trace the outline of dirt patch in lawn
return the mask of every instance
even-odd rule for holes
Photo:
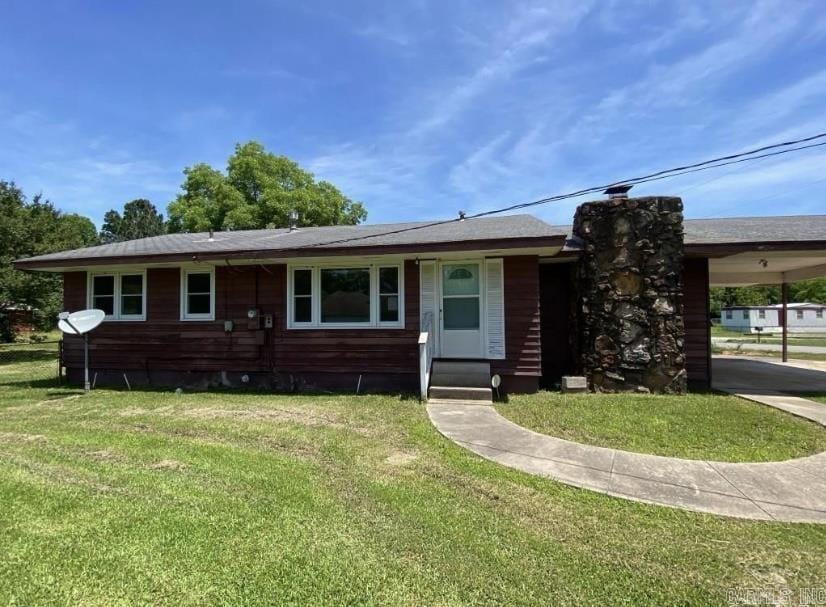
[[[388,456],[384,461],[385,464],[396,467],[406,466],[418,459],[418,455],[414,453],[398,451],[395,451]]]
[[[150,465],[149,468],[154,470],[171,471],[177,471],[182,470],[186,468],[186,464],[170,459],[164,459]]]
[[[308,426],[318,426],[343,427],[343,425],[337,422],[337,418],[328,413],[322,414],[302,408],[290,409],[276,408],[242,409],[196,408],[181,412],[182,415],[203,419],[213,419],[222,418],[261,421],[270,421],[295,423]]]
[[[115,452],[106,448],[101,450],[88,451],[84,454],[90,458],[99,461],[117,461],[122,458]]]
[[[202,419],[202,420],[229,419],[258,422],[262,421],[267,422],[293,423],[308,426],[324,426],[343,429],[345,425],[339,422],[337,416],[333,415],[328,412],[322,413],[306,408],[268,408],[240,409],[205,407],[186,409],[179,409],[172,407],[163,407],[155,409],[150,409],[139,407],[129,407],[119,412],[122,417],[145,416],[155,416]]]
[[[0,432],[0,442],[21,442],[25,443],[40,442],[45,442],[49,439],[45,435],[10,432]]]

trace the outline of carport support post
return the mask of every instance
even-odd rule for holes
[[[788,284],[784,281],[781,285],[782,318],[782,362],[788,362],[788,346],[787,342],[788,340],[788,316],[787,312],[788,296]]]

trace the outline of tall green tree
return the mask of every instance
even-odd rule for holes
[[[88,218],[73,214],[65,214],[57,210],[52,203],[36,194],[29,203],[19,188],[12,182],[0,181],[0,340],[13,338],[4,311],[11,306],[24,305],[30,306],[36,311],[35,320],[42,329],[54,327],[56,320],[56,315],[62,306],[61,276],[49,273],[17,271],[12,267],[11,262],[19,258],[97,244],[97,232],[95,226]]]
[[[226,174],[206,164],[197,164],[184,170],[185,179],[182,185],[182,193],[168,206],[169,232],[219,230],[234,230],[289,226],[289,212],[298,211],[300,226],[354,225],[366,220],[367,213],[361,203],[352,201],[332,184],[325,181],[316,181],[313,175],[288,158],[270,153],[259,143],[252,141],[236,145],[234,154],[229,158]]]
[[[803,281],[790,285],[790,298],[796,302],[804,302],[826,304],[826,277],[820,277]]]
[[[106,243],[124,241],[164,234],[166,230],[163,217],[149,200],[143,199],[136,199],[125,203],[122,214],[113,209],[105,213],[100,235],[100,241]]]

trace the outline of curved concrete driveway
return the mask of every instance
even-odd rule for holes
[[[720,515],[750,519],[826,523],[826,453],[775,463],[729,463],[682,459],[634,453],[580,444],[536,433],[513,423],[501,416],[491,406],[441,402],[428,404],[428,413],[437,430],[451,440],[481,456],[507,466],[560,481],[572,485],[632,500]]]

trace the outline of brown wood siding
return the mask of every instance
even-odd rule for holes
[[[180,272],[179,268],[151,269],[147,272],[147,320],[130,322],[106,321],[92,333],[90,341],[91,368],[116,370],[235,371],[252,372],[270,370],[272,359],[265,330],[248,330],[246,312],[249,307],[258,307],[263,314],[278,313],[272,295],[276,287],[260,285],[273,280],[268,272],[276,273],[279,266],[241,268],[216,267],[216,321],[180,321]],[[65,300],[75,302],[82,300],[85,308],[85,275],[82,281],[67,272],[65,276]],[[76,338],[68,338],[66,342],[64,362],[69,368],[82,366],[82,341]],[[224,320],[233,320],[235,329],[229,334],[224,331]],[[260,284],[259,300],[255,299],[256,283]]]
[[[92,334],[90,350],[92,370],[127,371],[156,372],[217,372],[276,373],[301,375],[348,374],[382,374],[386,376],[417,376],[418,370],[419,297],[419,268],[414,260],[405,261],[405,329],[286,329],[286,306],[287,273],[285,265],[229,267],[216,267],[215,321],[180,321],[180,272],[178,268],[152,269],[147,272],[147,320],[142,322],[106,322]],[[537,379],[541,374],[539,284],[539,265],[536,255],[504,258],[506,360],[492,362],[492,371],[504,376],[521,377],[535,389]],[[86,307],[86,273],[65,273],[65,298],[68,310]],[[274,315],[274,329],[248,329],[247,310],[256,306],[263,315]],[[71,337],[67,342],[65,360],[67,367],[77,369],[82,366],[82,341]],[[224,332],[224,320],[233,320],[235,329],[230,333]]]
[[[88,308],[87,307],[86,272],[67,272],[63,274],[63,310],[73,312]]]
[[[538,256],[514,256],[504,258],[505,333],[506,337],[506,360],[491,361],[492,372],[502,375],[537,377],[541,376],[541,356],[539,286],[539,271]]]
[[[542,350],[542,387],[551,389],[561,382],[561,376],[574,374],[577,366],[575,347],[577,342],[575,317],[576,305],[573,272],[575,264],[548,264],[540,265],[541,338]]]
[[[709,275],[708,260],[701,258],[685,258],[683,272],[683,306],[685,333],[686,368],[688,380],[692,386],[701,388],[710,386],[711,376],[711,363],[709,289]]]
[[[157,371],[214,371],[312,373],[418,373],[419,294],[418,283],[418,267],[414,261],[405,262],[405,329],[313,330],[286,330],[286,265],[230,267],[216,267],[215,321],[180,321],[180,272],[178,268],[148,270],[147,275],[147,320],[142,322],[104,322],[92,335],[90,345],[91,367],[95,369]],[[86,308],[86,276],[84,272],[64,273],[64,298],[67,310]],[[247,312],[250,307],[257,307],[263,315],[274,315],[274,330],[249,330]],[[83,364],[82,340],[70,337],[66,342],[65,365],[77,368]],[[235,329],[230,333],[224,332],[224,320],[233,320]]]
[[[405,329],[286,329],[285,307],[279,320],[275,352],[275,367],[277,371],[291,373],[316,372],[365,373],[373,372],[418,374],[419,296],[419,269],[415,261],[407,260],[404,266],[404,297]],[[286,268],[282,266],[279,281],[286,293]]]

